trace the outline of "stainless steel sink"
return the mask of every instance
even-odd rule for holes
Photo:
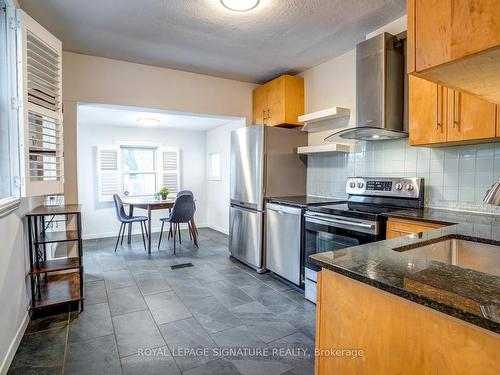
[[[500,246],[458,239],[446,239],[441,241],[431,244],[404,251],[405,255],[414,255],[419,257],[454,265],[461,267],[466,268],[493,275],[500,276]]]

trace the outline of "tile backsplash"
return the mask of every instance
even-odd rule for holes
[[[355,144],[355,152],[348,154],[340,153],[308,156],[307,191],[309,195],[333,197],[345,197],[345,188],[346,178],[352,176],[375,177],[423,177],[425,184],[425,200],[428,207],[451,209],[466,209],[472,211],[500,214],[500,208],[482,203],[487,190],[500,176],[500,143],[493,143],[440,148],[410,147],[406,138],[388,141],[361,141]]]

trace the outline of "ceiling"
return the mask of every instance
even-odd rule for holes
[[[144,108],[121,106],[97,104],[80,104],[78,108],[78,126],[119,126],[143,128],[152,128],[177,129],[199,131],[206,131],[239,119],[235,117],[228,117],[204,116],[200,115],[148,109]],[[155,119],[159,120],[158,124],[150,125],[142,125],[138,123],[138,118]]]
[[[406,14],[406,0],[261,0],[256,8],[248,12],[233,12],[223,7],[219,0],[84,0],[19,0],[23,9],[51,32],[63,41],[63,50],[217,76],[251,82],[262,83],[286,72],[295,73],[316,65],[350,50],[370,32]]]

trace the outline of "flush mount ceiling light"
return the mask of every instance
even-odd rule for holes
[[[156,125],[160,123],[160,120],[155,118],[139,118],[137,121],[140,125],[145,126],[152,126]]]
[[[223,6],[233,11],[243,12],[248,11],[254,8],[258,5],[260,0],[220,0]]]

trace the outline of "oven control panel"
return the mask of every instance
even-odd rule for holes
[[[383,196],[391,197],[414,198],[419,198],[423,192],[423,178],[375,178],[353,177],[347,178],[346,193],[352,195]]]

